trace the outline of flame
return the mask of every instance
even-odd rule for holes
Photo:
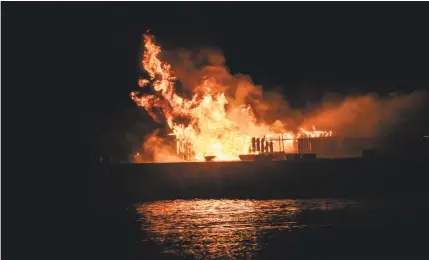
[[[315,137],[332,135],[332,131],[317,131],[314,126],[311,131],[301,128],[298,133],[284,130],[283,124],[278,120],[272,124],[258,123],[253,109],[250,104],[230,104],[224,92],[225,87],[219,87],[221,81],[212,76],[204,75],[199,83],[192,88],[194,92],[191,98],[184,98],[176,93],[174,76],[170,65],[160,59],[161,47],[155,44],[153,36],[144,35],[144,43],[145,51],[142,64],[150,79],[139,79],[138,84],[140,88],[150,87],[147,94],[141,94],[142,91],[134,91],[130,95],[137,105],[144,108],[155,121],[161,123],[166,123],[171,131],[170,135],[175,136],[177,141],[176,151],[171,149],[172,156],[167,156],[163,146],[163,156],[157,155],[158,158],[172,158],[179,154],[187,154],[191,156],[187,160],[203,161],[206,156],[216,156],[215,160],[239,160],[239,154],[249,154],[249,148],[252,137],[259,137],[276,142],[275,146],[277,151],[283,150],[290,153],[294,150],[293,141],[299,137]],[[153,135],[150,140],[153,144]],[[156,152],[156,148],[151,148]]]
[[[313,129],[312,131],[308,131],[303,128],[300,128],[301,133],[298,133],[297,137],[308,137],[312,138],[319,137],[327,137],[332,136],[332,131],[326,131],[316,130],[314,126],[311,128]]]

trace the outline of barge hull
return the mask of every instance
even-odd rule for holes
[[[271,161],[235,162],[170,163],[100,165],[100,170],[97,176],[101,179],[128,201],[136,202],[173,199],[220,198],[271,199],[279,198],[286,199],[291,198],[322,198],[400,196],[427,196],[427,178],[429,171],[429,160],[419,159],[378,158],[372,159],[352,158],[354,159],[331,159]],[[99,188],[101,182],[96,179],[94,185]]]

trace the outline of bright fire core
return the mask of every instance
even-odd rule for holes
[[[316,137],[333,135],[331,131],[318,131],[313,126],[311,130],[300,127],[296,132],[287,130],[287,126],[280,120],[265,121],[258,117],[253,104],[257,104],[258,108],[270,106],[270,103],[258,99],[262,94],[261,88],[253,85],[249,78],[231,76],[224,66],[212,65],[206,66],[195,78],[193,86],[184,86],[191,90],[188,98],[183,94],[176,92],[176,84],[181,78],[174,76],[174,69],[160,57],[161,49],[150,35],[144,35],[144,42],[145,49],[142,64],[150,79],[139,79],[140,91],[131,92],[131,97],[137,105],[144,108],[155,121],[166,124],[171,133],[168,135],[176,137],[177,147],[168,150],[161,141],[166,138],[153,134],[145,141],[143,153],[152,152],[152,158],[142,160],[161,161],[173,161],[180,160],[178,155],[185,153],[192,156],[187,160],[204,161],[206,156],[216,156],[215,160],[221,161],[230,160],[240,160],[238,155],[253,153],[250,148],[252,136],[275,142],[281,138],[286,139],[281,146],[278,142],[274,146],[276,151],[294,152],[293,142],[299,137]]]

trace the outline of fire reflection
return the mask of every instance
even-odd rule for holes
[[[336,201],[326,208],[326,201],[306,200],[263,200],[259,201],[251,200],[178,200],[174,201],[162,201],[144,204],[137,207],[145,236],[163,246],[164,251],[183,256],[190,256],[196,259],[210,259],[229,258],[250,259],[262,246],[260,240],[261,236],[271,230],[279,230],[290,229],[304,226],[298,223],[297,217],[301,211],[311,209],[328,210],[343,207],[344,203]]]

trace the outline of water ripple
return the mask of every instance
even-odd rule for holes
[[[173,201],[162,201],[140,204],[136,206],[141,224],[141,228],[146,238],[161,245],[165,253],[193,259],[251,259],[263,246],[263,237],[272,232],[302,228],[312,225],[327,225],[331,223],[312,223],[308,221],[301,221],[299,216],[308,211],[333,211],[356,206],[358,202],[341,200],[175,200]]]

